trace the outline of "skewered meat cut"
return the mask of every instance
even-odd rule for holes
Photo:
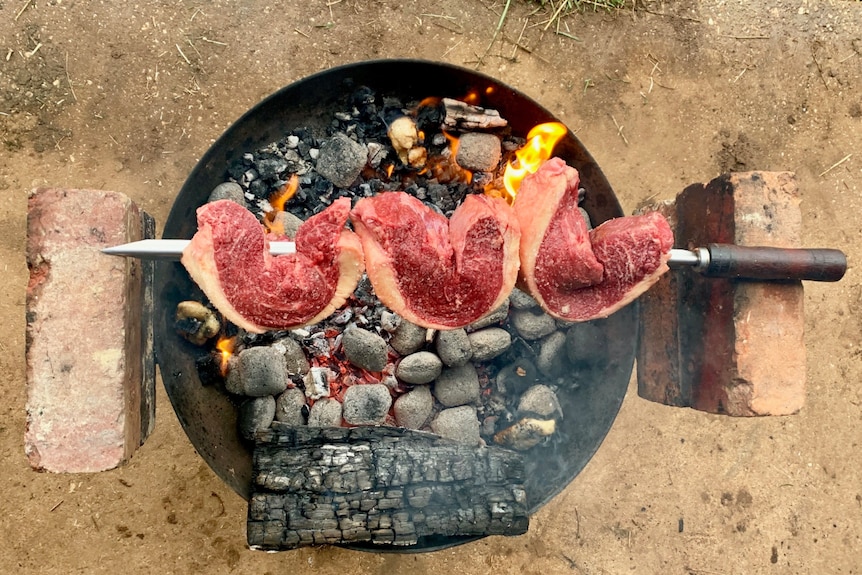
[[[228,199],[209,203],[197,210],[198,230],[183,253],[181,261],[191,276],[213,304],[229,321],[250,332],[261,333],[268,330],[291,329],[318,322],[342,306],[354,290],[364,270],[364,262],[359,238],[344,227],[350,210],[350,200],[342,197],[320,213],[310,218],[299,227],[296,237],[296,253],[271,257],[263,229],[254,214]]]
[[[519,284],[534,297],[545,311],[556,318],[568,321],[586,321],[605,317],[627,305],[654,284],[666,270],[674,238],[667,221],[658,213],[613,219],[588,232],[586,224],[577,207],[579,179],[577,171],[558,158],[552,158],[523,180],[514,204],[514,209],[521,227]]]
[[[503,200],[482,195],[468,195],[449,220],[404,192],[387,192],[359,200],[351,214],[351,221],[362,242],[369,278],[379,299],[392,310],[411,322],[428,328],[451,329],[466,326],[497,308],[511,292],[517,278],[519,227],[511,207]]]

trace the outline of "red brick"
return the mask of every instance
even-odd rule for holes
[[[114,468],[129,458],[151,429],[152,368],[146,326],[142,326],[144,285],[141,261],[100,254],[100,248],[143,238],[145,215],[125,196],[115,192],[63,189],[38,189],[30,195],[28,209],[27,262],[31,273],[27,291],[27,369],[28,391],[25,451],[33,468],[57,472],[91,472]]]
[[[678,274],[672,271],[665,274],[658,282],[639,298],[640,321],[639,340],[637,350],[637,380],[639,396],[660,403],[673,406],[688,406],[692,403],[690,389],[685,386],[680,375],[679,363],[680,359],[680,344],[678,336],[679,324],[679,315],[676,310],[679,299],[679,289]],[[636,212],[640,214],[655,211],[665,216],[672,229],[676,228],[676,203],[671,200],[647,205]]]
[[[667,299],[649,302],[641,319],[644,324],[664,314],[677,316],[676,336],[671,342],[641,337],[639,353],[645,364],[638,367],[639,390],[645,398],[675,405],[688,405],[700,410],[737,416],[782,415],[795,413],[803,406],[805,394],[805,366],[803,288],[801,282],[757,282],[704,277],[691,270],[677,270],[676,277],[664,278],[656,291]],[[801,217],[798,191],[794,175],[786,172],[747,172],[721,176],[709,183],[690,186],[677,197],[676,246],[692,248],[712,243],[728,243],[747,246],[799,247],[801,243]],[[679,358],[669,357],[662,366],[662,352],[671,356],[676,348]],[[670,289],[667,283],[676,281],[676,289]]]

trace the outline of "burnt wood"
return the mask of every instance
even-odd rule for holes
[[[520,535],[526,532],[529,524],[523,459],[519,453],[497,447],[466,446],[428,433],[389,427],[326,428],[314,427],[292,427],[277,423],[271,429],[258,433],[254,450],[253,485],[248,510],[247,537],[250,547],[268,550],[286,550],[314,544],[362,543],[409,546],[434,536]]]
[[[142,366],[142,391],[140,412],[141,416],[141,446],[149,436],[155,427],[156,391],[156,366],[154,348],[154,281],[155,263],[151,260],[141,260],[142,283],[143,287],[142,298],[141,332],[142,350],[141,356]],[[142,225],[142,239],[154,239],[156,235],[156,225],[155,220],[150,214],[141,211]]]

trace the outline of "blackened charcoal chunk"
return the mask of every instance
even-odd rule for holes
[[[503,368],[497,375],[496,381],[497,389],[502,393],[516,396],[521,394],[530,387],[538,382],[539,376],[539,371],[532,362],[524,358],[520,358]]]
[[[350,102],[351,106],[358,108],[372,104],[374,104],[376,99],[376,92],[367,86],[360,86],[350,95]]]
[[[205,386],[214,385],[222,380],[220,361],[213,354],[206,354],[200,356],[195,359],[195,364],[201,384]]]
[[[242,160],[236,160],[229,165],[228,169],[228,173],[231,178],[237,181],[241,181],[244,175],[248,168],[248,164],[247,164]]]
[[[272,187],[263,180],[259,179],[256,179],[249,184],[249,190],[255,198],[260,199],[268,199],[268,198],[272,191]]]
[[[272,179],[284,173],[288,167],[287,161],[281,156],[274,154],[260,154],[256,160],[255,165],[260,177],[266,179]]]
[[[456,206],[455,202],[451,195],[449,186],[436,183],[432,183],[427,186],[428,195],[434,203],[438,207],[445,213],[454,210]]]
[[[441,100],[430,100],[418,108],[416,116],[416,123],[418,128],[428,134],[437,132],[442,124],[446,114],[445,106]]]
[[[246,439],[251,440],[256,432],[261,431],[269,427],[272,423],[274,419],[276,410],[276,401],[274,397],[270,396],[266,396],[247,400],[240,405],[238,412],[238,425],[241,436]]]

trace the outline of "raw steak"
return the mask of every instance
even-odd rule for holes
[[[590,244],[587,226],[578,208],[579,174],[561,159],[555,157],[545,162],[535,173],[523,179],[513,206],[522,231],[520,246],[520,284],[532,293],[537,292],[541,296],[555,292],[569,292],[598,283],[602,280],[603,268],[594,255]]]
[[[269,330],[291,329],[318,322],[340,307],[353,292],[364,270],[363,256],[359,239],[354,233],[344,228],[350,209],[350,200],[342,197],[320,213],[310,218],[299,227],[296,236],[296,253],[275,257],[271,256],[262,226],[251,212],[228,199],[209,203],[197,210],[198,230],[183,253],[181,261],[193,279],[216,307],[229,321],[250,332],[259,333]]]
[[[404,192],[388,192],[359,200],[351,215],[351,221],[362,242],[369,278],[379,299],[392,310],[411,322],[428,328],[449,329],[466,326],[497,308],[511,292],[517,278],[519,227],[511,207],[502,199],[479,195],[468,195],[449,220]]]
[[[613,219],[589,232],[577,206],[578,173],[557,157],[547,162],[534,174],[524,179],[513,206],[523,231],[520,247],[521,269],[519,280],[521,286],[535,298],[546,312],[557,318],[568,321],[585,321],[605,317],[627,305],[650,287],[668,268],[666,264],[674,238],[667,222],[659,213]]]

